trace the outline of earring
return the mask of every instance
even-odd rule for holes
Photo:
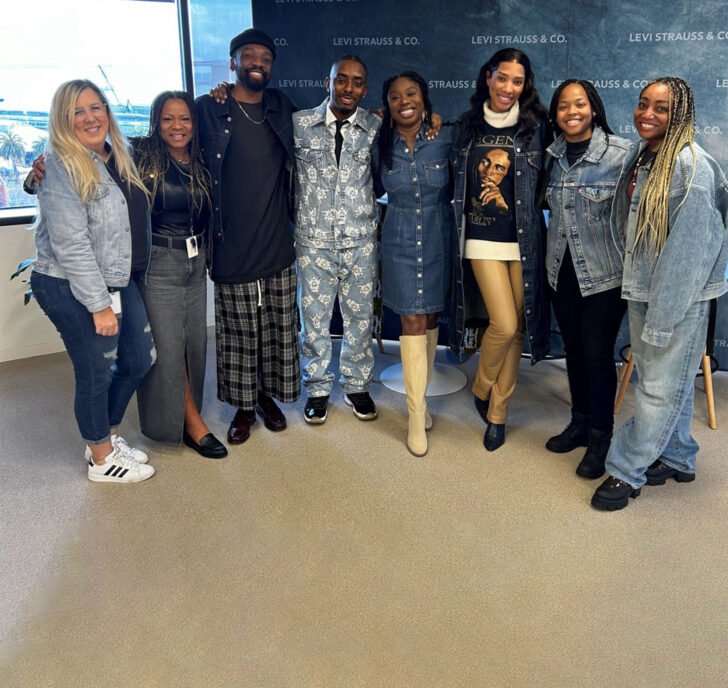
[[[425,112],[423,111],[421,115],[421,120],[424,122],[426,118]]]

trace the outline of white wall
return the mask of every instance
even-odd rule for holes
[[[27,224],[16,226],[0,226],[0,319],[0,362],[64,351],[63,343],[56,330],[33,299],[27,306],[23,306],[23,295],[27,285],[18,278],[10,281],[9,277],[15,270],[21,261],[35,255],[35,250],[32,232],[27,230]],[[208,281],[208,301],[207,324],[214,325],[213,284]],[[22,275],[26,278],[30,275],[28,271]]]
[[[58,352],[64,349],[62,341],[57,332],[35,301],[31,301],[26,307],[23,303],[23,294],[28,285],[16,278],[10,282],[9,277],[15,270],[21,261],[35,255],[35,250],[32,232],[27,230],[27,225],[14,226],[0,226],[0,315],[0,362]],[[26,272],[23,276],[27,278],[30,272]]]

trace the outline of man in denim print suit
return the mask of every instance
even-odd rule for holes
[[[373,366],[371,335],[373,293],[377,267],[376,227],[377,223],[371,168],[371,146],[379,127],[379,119],[358,107],[367,90],[367,69],[358,57],[346,56],[335,62],[326,81],[329,97],[315,109],[296,112],[293,117],[296,170],[296,252],[299,282],[299,303],[302,319],[303,381],[309,396],[303,415],[308,423],[324,423],[327,417],[327,404],[335,376],[329,369],[331,358],[330,322],[335,298],[338,293],[344,328],[339,365],[341,386],[345,393],[345,400],[358,418],[368,421],[377,417],[376,407],[368,392]]]

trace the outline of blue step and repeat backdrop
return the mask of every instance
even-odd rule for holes
[[[616,133],[631,139],[637,138],[631,119],[640,89],[654,76],[675,75],[687,80],[695,91],[698,123],[698,142],[728,170],[728,3],[723,0],[680,1],[574,0],[502,0],[498,1],[458,0],[252,0],[254,25],[271,34],[278,48],[271,85],[284,90],[300,108],[314,107],[326,97],[325,82],[332,61],[343,55],[355,53],[369,66],[369,91],[362,105],[375,108],[381,106],[381,84],[388,76],[414,68],[428,81],[434,108],[449,120],[467,109],[480,66],[493,52],[504,47],[518,47],[530,56],[542,102],[547,105],[556,86],[565,78],[587,78],[597,86],[607,109],[608,120]],[[714,345],[720,369],[728,369],[728,297],[720,299]],[[230,36],[246,27],[231,27]],[[619,339],[628,342],[626,331]]]

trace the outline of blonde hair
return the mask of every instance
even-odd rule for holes
[[[668,87],[669,95],[669,113],[667,130],[642,191],[638,204],[634,248],[640,245],[648,251],[659,254],[667,239],[669,228],[669,189],[678,155],[684,146],[689,146],[693,157],[693,166],[685,197],[681,200],[680,205],[684,202],[695,173],[696,160],[693,146],[695,119],[694,97],[690,86],[684,81],[676,77],[663,77],[652,80],[641,92],[640,97],[648,87],[654,84],[662,84]]]
[[[96,93],[106,109],[109,125],[109,137],[119,177],[129,185],[135,185],[147,194],[146,188],[139,177],[129,151],[129,144],[121,131],[111,110],[100,89],[90,80],[76,79],[61,84],[53,96],[49,118],[49,145],[57,155],[69,175],[72,184],[83,204],[96,194],[101,181],[100,171],[87,149],[76,136],[74,131],[75,113],[77,100],[82,91],[90,88]]]

